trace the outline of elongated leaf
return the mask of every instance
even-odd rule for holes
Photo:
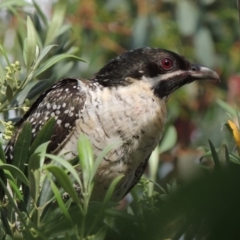
[[[103,226],[100,230],[99,228],[98,232],[93,236],[93,240],[104,240],[107,232],[107,229],[105,225],[104,228]]]
[[[53,47],[58,46],[56,45],[49,45],[45,47],[44,47],[40,53],[40,54],[37,59],[36,62],[36,66],[35,64],[36,68],[47,54]]]
[[[91,174],[93,167],[93,153],[91,144],[89,139],[86,135],[82,134],[81,134],[79,138],[78,145],[78,151],[79,157],[82,173],[83,179],[84,191],[90,192],[90,189],[88,189],[89,184],[91,184],[90,177],[91,179]]]
[[[0,45],[0,51],[3,55],[8,65],[10,65],[11,64],[9,60],[8,56],[5,50],[1,44]]]
[[[38,13],[41,18],[41,19],[43,22],[45,26],[47,26],[47,22],[48,22],[46,15],[44,14],[39,6],[36,2],[37,1],[33,0],[33,4],[35,8],[37,13]]]
[[[6,91],[6,95],[9,103],[11,102],[13,96],[13,92],[11,87],[9,86],[11,85],[7,85]]]
[[[12,174],[15,179],[19,179],[21,181],[27,186],[29,186],[29,182],[28,180],[22,171],[18,168],[13,165],[9,164],[2,164],[0,161],[0,169],[7,170]]]
[[[104,201],[105,204],[110,201],[110,200],[117,185],[121,180],[121,179],[125,176],[121,174],[117,176],[112,182],[109,187],[105,196]]]
[[[35,152],[31,156],[29,160],[28,169],[28,176],[30,180],[30,193],[36,204],[40,193],[41,184],[40,186],[41,181],[41,177],[42,171],[41,167],[42,167],[44,162],[47,148],[49,142],[45,142],[36,148]]]
[[[23,197],[20,190],[19,189],[19,188],[16,183],[17,182],[14,182],[10,180],[8,182],[11,187],[13,190],[14,194],[16,194],[18,198],[18,199],[23,200]]]
[[[45,157],[46,159],[46,155],[48,144],[51,142],[49,141],[47,142],[46,142],[37,147],[37,150],[36,148],[35,153],[39,153],[40,155],[40,167],[42,167],[44,163]]]
[[[54,56],[46,61],[43,66],[39,67],[39,69],[34,73],[34,77],[36,77],[40,74],[45,71],[59,61],[60,61],[67,58],[77,59],[77,60],[85,62],[84,61],[84,60],[74,55],[65,53],[66,54],[61,54]]]
[[[218,152],[218,157],[221,165],[226,165],[229,161],[229,157],[226,145],[224,143],[220,148]]]
[[[36,203],[39,195],[40,189],[40,177],[41,173],[40,166],[40,153],[35,153],[30,157],[28,167],[28,176],[29,182],[30,194],[34,202]]]
[[[47,34],[44,45],[46,46],[51,43],[52,43],[54,39],[58,36],[60,27],[61,27],[64,19],[64,17],[66,10],[67,2],[62,0],[60,0],[55,6],[53,12],[53,16],[48,29]]]
[[[46,154],[46,157],[53,160],[57,163],[58,163],[64,167],[73,177],[76,182],[80,185],[81,185],[81,180],[80,182],[79,174],[69,162],[62,158],[51,154]]]
[[[220,167],[220,162],[216,151],[211,141],[209,140],[208,139],[211,151],[215,166],[215,169],[219,169]]]
[[[26,45],[27,43],[26,50],[26,62],[27,72],[29,72],[34,61],[36,56],[36,48],[37,44],[36,37],[36,32],[33,24],[30,18],[31,17],[27,17],[27,38]]]
[[[45,175],[45,178],[41,186],[41,190],[40,195],[38,201],[38,206],[42,208],[44,207],[42,206],[46,206],[49,202],[52,202],[53,196],[54,198],[53,192],[51,188],[51,184],[48,178]]]
[[[149,160],[149,178],[153,181],[155,182],[156,181],[158,168],[159,162],[159,156],[160,152],[158,147],[156,147],[154,151],[152,153]],[[154,185],[152,182],[149,184],[148,191],[149,196],[153,196],[152,195],[154,191]]]
[[[71,217],[69,214],[69,213],[62,199],[62,197],[58,189],[53,181],[51,179],[51,186],[54,193],[56,199],[61,210],[67,219],[71,222],[72,222]]]
[[[0,209],[0,217],[2,224],[4,227],[4,228],[8,234],[12,235],[12,231],[9,225],[9,220],[4,208],[4,207],[1,206]],[[3,237],[2,239],[4,239]]]
[[[29,156],[30,156],[34,153],[38,146],[39,146],[43,143],[50,141],[52,134],[54,129],[53,129],[55,124],[55,120],[54,118],[50,118],[47,122],[38,133],[35,139],[32,144],[29,152]]]
[[[31,4],[26,2],[27,1],[19,0],[10,0],[6,1],[0,3],[0,8],[2,8],[6,7],[6,8],[10,7],[14,5],[23,7],[24,6],[31,6]]]
[[[10,209],[13,208],[15,212],[15,214],[17,214],[21,222],[26,229],[26,233],[27,231],[29,235],[30,233],[30,236],[32,236],[29,228],[28,230],[27,227],[25,219],[23,219],[23,216],[20,211],[13,198],[4,182],[3,182],[1,178],[0,180],[0,184],[1,186],[4,190],[8,198],[9,203],[9,207]]]
[[[3,80],[5,79],[5,72],[2,66],[0,64],[0,79]]]
[[[70,196],[76,203],[79,203],[79,199],[73,186],[68,176],[64,171],[64,170],[56,166],[52,165],[51,165],[44,166],[44,169],[47,170],[53,174],[59,184]]]
[[[18,136],[14,149],[13,154],[13,160],[12,164],[17,167],[22,171],[24,172],[25,165],[24,167],[24,165],[27,161],[29,154],[29,150],[32,138],[32,130],[31,125],[27,120],[25,123],[24,121],[23,127],[21,131]]]
[[[25,86],[23,90],[21,90],[21,91],[16,98],[16,99],[18,103],[18,105],[22,105],[24,102],[24,101],[26,98],[31,89],[39,82],[35,81],[34,82],[30,82]]]
[[[6,159],[3,148],[1,142],[0,143],[0,160],[5,163],[6,163]]]

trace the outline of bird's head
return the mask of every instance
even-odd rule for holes
[[[219,80],[218,74],[209,68],[196,64],[191,63],[183,57],[171,51],[154,48],[140,48],[134,50],[128,51],[111,60],[95,75],[94,80],[106,87],[111,86],[129,85],[137,81],[145,81],[149,83],[155,94],[161,98],[167,97],[177,89],[184,85],[192,82],[196,80],[212,79]]]

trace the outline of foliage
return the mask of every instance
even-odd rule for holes
[[[149,45],[173,50],[210,67],[215,67],[221,74],[222,81],[219,88],[214,83],[192,84],[178,91],[169,101],[169,117],[163,140],[151,156],[147,173],[133,190],[130,197],[119,204],[110,201],[111,194],[121,175],[113,182],[103,202],[91,202],[90,199],[97,167],[104,156],[115,145],[108,146],[97,159],[93,159],[91,145],[85,135],[79,138],[79,159],[67,162],[59,156],[50,155],[46,151],[55,119],[50,120],[38,134],[34,141],[31,140],[31,126],[27,121],[19,135],[14,151],[12,164],[6,163],[2,146],[0,146],[0,239],[181,239],[238,239],[240,235],[238,228],[239,208],[239,163],[240,135],[238,126],[239,112],[231,103],[239,103],[240,89],[237,84],[239,77],[234,74],[239,68],[238,19],[236,6],[230,1],[193,1],[189,0],[173,1],[151,1],[147,0],[129,1],[72,0],[70,5],[65,0],[60,0],[54,5],[52,16],[48,18],[37,3],[30,4],[22,0],[0,1],[0,15],[5,14],[0,25],[0,122],[1,142],[3,147],[12,134],[14,121],[27,110],[31,102],[43,91],[54,82],[64,77],[92,75],[110,58],[128,49]],[[201,166],[188,167],[193,165],[194,159],[199,152],[194,151],[194,158],[191,154],[192,147],[205,145],[200,152]],[[162,169],[171,164],[173,171],[162,174]],[[76,169],[80,164],[83,169],[82,179],[77,173]],[[182,175],[189,175],[192,171],[195,177],[190,180]],[[79,199],[78,185],[82,190],[83,201]],[[44,165],[44,158],[52,159],[50,164]],[[84,64],[81,56],[89,62]],[[162,162],[158,162],[160,153]],[[14,110],[13,118],[10,110]],[[224,130],[220,130],[224,122]],[[211,139],[207,145],[207,138]]]

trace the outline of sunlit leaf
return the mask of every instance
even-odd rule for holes
[[[93,153],[91,144],[89,139],[86,135],[82,134],[81,134],[79,138],[78,145],[78,151],[79,157],[82,173],[83,179],[84,191],[90,191],[90,189],[87,189],[89,184],[91,183],[90,178],[91,178],[91,174],[93,167],[94,162],[93,157]]]

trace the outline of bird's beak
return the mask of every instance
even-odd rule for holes
[[[188,72],[189,76],[191,79],[192,80],[201,80],[211,79],[215,80],[220,81],[220,78],[218,74],[214,71],[207,67],[195,64],[192,64],[191,68]]]

